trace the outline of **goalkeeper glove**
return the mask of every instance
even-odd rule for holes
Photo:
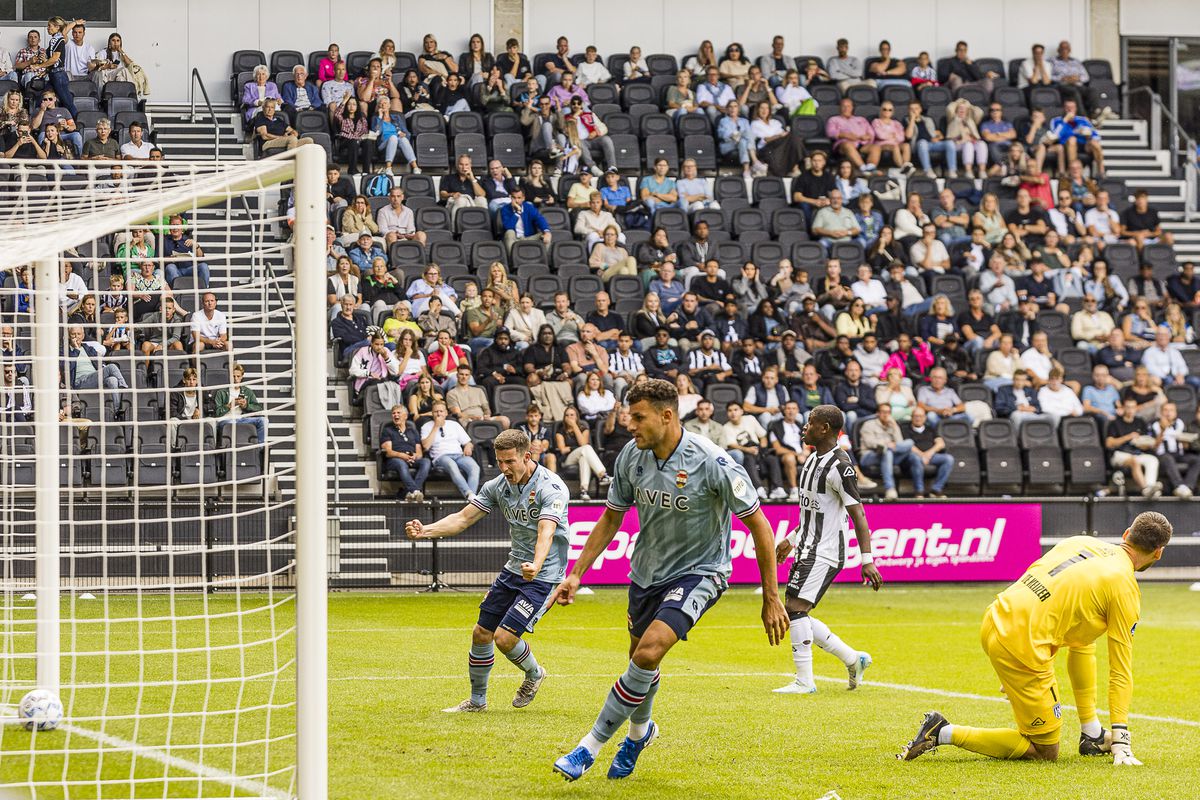
[[[1114,766],[1141,766],[1142,762],[1135,757],[1131,750],[1131,735],[1127,727],[1123,725],[1113,725],[1111,751],[1114,758],[1113,762]]]

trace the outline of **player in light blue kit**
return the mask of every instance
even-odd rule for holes
[[[745,470],[707,439],[682,430],[676,389],[667,381],[653,379],[633,387],[627,393],[633,438],[618,455],[604,513],[592,530],[577,562],[554,594],[560,604],[571,604],[584,574],[613,539],[628,510],[636,505],[641,526],[631,560],[628,613],[631,661],[608,694],[594,726],[575,749],[555,762],[553,768],[568,780],[578,780],[593,764],[600,749],[628,719],[631,725],[608,771],[608,778],[625,778],[633,771],[640,753],[657,737],[658,728],[651,718],[651,705],[659,684],[659,664],[667,653],[692,628],[725,590],[731,571],[731,512],[742,518],[753,538],[763,591],[763,622],[771,645],[776,645],[787,635],[788,619],[778,593],[773,532],[759,506],[756,492]]]
[[[406,524],[406,535],[413,540],[457,535],[497,508],[509,522],[512,543],[508,560],[481,603],[469,657],[470,697],[445,712],[485,712],[488,680],[494,661],[493,644],[526,675],[511,704],[519,709],[531,704],[547,674],[538,663],[521,635],[531,631],[553,602],[555,585],[564,578],[568,547],[567,516],[568,491],[560,477],[532,461],[529,438],[522,432],[510,429],[502,432],[493,442],[501,475],[487,482],[463,509],[425,527],[417,519]]]

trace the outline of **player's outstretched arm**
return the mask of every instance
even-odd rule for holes
[[[412,520],[406,524],[405,531],[408,538],[413,540],[439,538],[457,535],[486,516],[486,512],[477,506],[469,503],[459,511],[449,515],[425,527],[419,520]]]
[[[607,508],[594,526],[577,561],[568,575],[555,591],[556,603],[563,605],[571,604],[580,585],[582,576],[592,565],[598,556],[605,551],[615,536],[624,517],[624,513],[615,511],[611,508]]]
[[[856,536],[863,559],[862,566],[862,580],[865,585],[869,585],[877,592],[882,583],[882,578],[878,570],[874,565],[871,547],[871,535],[862,505],[859,503],[851,506],[847,509],[854,526]]]
[[[522,576],[527,582],[534,579],[540,571],[549,552],[557,526],[557,521],[549,519],[541,519],[538,525],[538,537],[535,547],[534,558],[532,562],[525,562],[521,563]]]
[[[788,634],[790,624],[787,613],[779,597],[777,578],[777,566],[773,532],[770,525],[762,511],[758,509],[752,515],[743,519],[754,541],[756,559],[759,567],[763,596],[762,620],[771,646],[779,644]]]

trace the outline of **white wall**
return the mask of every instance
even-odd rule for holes
[[[425,33],[434,32],[442,48],[458,55],[476,30],[487,38],[491,29],[491,0],[117,0],[117,26],[129,54],[148,72],[154,101],[187,100],[192,66],[198,67],[213,102],[227,100],[231,54],[237,49],[260,49],[269,57],[273,49],[319,50],[336,41],[344,54],[356,50],[376,51],[383,38],[393,38],[399,50],[418,51]],[[24,46],[25,32],[34,25],[0,27],[0,46],[12,53]],[[111,28],[89,28],[87,40],[96,48],[103,47]]]
[[[740,41],[752,57],[768,52],[772,36],[784,34],[789,54],[833,55],[835,40],[844,36],[850,40],[852,53],[860,57],[874,56],[879,39],[889,39],[895,56],[906,57],[928,49],[935,58],[951,54],[956,40],[965,39],[976,57],[1025,57],[1035,39],[1049,45],[1065,38],[1073,43],[1076,54],[1087,57],[1089,0],[926,0],[917,3],[894,0],[625,0],[526,0],[525,52],[553,51],[556,37],[567,34],[575,51],[594,43],[603,55],[625,51],[635,43],[646,53],[664,52],[680,56],[697,51],[700,40],[711,39],[719,52],[731,41]]]
[[[1128,0],[1120,0],[1120,35],[1125,36],[1200,36],[1200,4],[1193,0],[1142,0],[1135,2]]]

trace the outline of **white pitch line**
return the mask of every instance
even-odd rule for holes
[[[374,628],[345,628],[329,629],[328,634],[367,633],[458,632],[470,632],[473,623],[459,626],[445,627],[404,626]],[[629,628],[625,625],[599,626],[560,626],[554,625],[552,631],[625,631]],[[762,624],[745,624],[743,625],[706,625],[704,630],[720,629],[727,630],[762,630]],[[879,622],[838,622],[836,628],[859,627],[879,627]],[[979,622],[965,622],[951,621],[935,623],[940,627],[979,627]],[[928,627],[933,623],[923,622],[887,623],[887,627]]]
[[[872,686],[897,691],[932,695],[943,697],[974,700],[1007,704],[1007,699],[1002,696],[983,695],[910,685],[871,681],[862,681],[861,686]],[[697,678],[794,677],[794,673],[772,672],[685,672],[676,674],[666,673],[663,677],[670,681],[680,678]],[[454,680],[463,678],[462,674],[448,675],[406,675],[335,677],[329,678],[330,682],[371,681],[438,680]],[[1130,713],[1129,717],[1135,719],[1200,728],[1200,721],[1179,718]],[[562,678],[613,678],[616,673],[586,673],[564,674],[551,673],[551,677]],[[816,675],[816,680],[843,684],[846,678]],[[1062,709],[1077,710],[1075,706],[1063,704]],[[1108,716],[1108,710],[1098,709],[1096,713]]]
[[[155,747],[140,745],[109,734],[84,728],[68,723],[61,723],[58,728],[119,750],[127,751],[171,767],[195,774],[258,796],[275,798],[279,800],[289,800],[290,794],[250,779],[240,777],[211,766],[197,763],[171,754]]]

